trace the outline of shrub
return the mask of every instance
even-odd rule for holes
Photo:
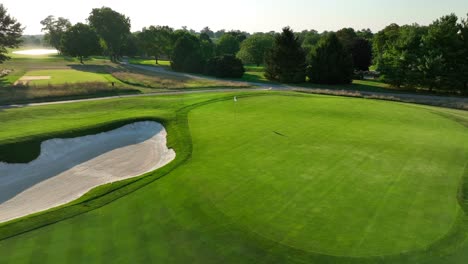
[[[209,75],[221,78],[241,78],[245,71],[244,67],[241,60],[237,58],[233,55],[226,55],[222,56],[215,57],[209,60],[206,65],[205,72],[208,76]]]

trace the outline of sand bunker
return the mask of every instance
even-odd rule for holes
[[[23,76],[17,81],[13,84],[16,85],[21,84],[26,85],[30,82],[28,81],[43,80],[50,80],[51,78],[51,76]]]
[[[41,146],[41,154],[37,159],[27,164],[14,164],[0,163],[0,223],[58,206],[75,200],[96,186],[141,175],[166,165],[175,158],[175,152],[166,146],[166,132],[163,126],[159,123],[147,121],[134,123],[112,131],[83,137],[68,139],[54,139],[43,142]]]

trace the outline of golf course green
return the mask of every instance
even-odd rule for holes
[[[0,263],[29,263],[39,260],[43,263],[347,263],[464,263],[468,249],[467,206],[463,182],[468,176],[467,164],[468,150],[468,112],[385,101],[273,91],[269,92],[244,92],[212,93],[140,97],[0,110],[0,159],[27,163],[38,155],[40,142],[54,137],[70,137],[102,131],[137,120],[156,120],[164,124],[168,132],[168,145],[177,152],[176,160],[160,170],[120,183],[99,187],[77,201],[47,212],[0,225]],[[8,151],[15,147],[23,151]]]

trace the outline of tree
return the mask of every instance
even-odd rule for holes
[[[454,14],[439,18],[428,27],[427,33],[422,39],[422,43],[424,48],[423,61],[424,63],[420,65],[420,69],[425,73],[424,78],[424,84],[431,90],[435,88],[451,90],[460,89],[464,86],[463,79],[464,74],[460,74],[460,70],[466,62],[466,57],[464,57],[463,39],[461,36],[462,31],[458,22],[458,17]],[[429,62],[437,62],[435,63],[427,63]]]
[[[215,56],[215,46],[208,34],[204,33],[201,33],[199,37],[202,56],[204,60],[207,60]]]
[[[216,38],[220,38],[222,36],[226,33],[226,30],[224,29],[220,29],[222,30],[219,30],[214,33],[214,37]]]
[[[461,59],[462,57],[462,62],[459,68],[457,73],[458,77],[462,83],[464,93],[468,93],[468,15],[467,13],[467,18],[462,20],[459,25],[460,31],[460,37],[463,44],[462,52]]]
[[[235,37],[238,42],[238,43],[242,43],[249,35],[247,32],[243,32],[239,30],[232,30],[228,32],[225,34],[233,35],[231,36]]]
[[[77,24],[69,28],[64,34],[62,38],[62,42],[61,46],[64,53],[73,57],[78,57],[83,64],[83,58],[98,54],[100,51],[99,39],[95,31],[88,25],[81,23],[77,23]]]
[[[344,28],[336,32],[336,35],[341,42],[346,51],[351,52],[353,45],[356,39],[358,38],[356,33],[354,29],[352,28]]]
[[[128,56],[133,57],[139,55],[143,55],[144,53],[141,48],[139,44],[138,35],[138,33],[134,33],[127,35],[127,36],[121,50],[121,54],[125,56]]]
[[[186,33],[179,38],[175,43],[171,66],[173,70],[181,72],[202,73],[204,69],[204,62],[200,46],[200,42],[198,38],[192,34]]]
[[[324,37],[318,44],[314,51],[312,51],[310,65],[307,69],[307,74],[309,78],[310,82],[324,84],[347,84],[352,82],[353,68],[352,58],[338,38],[336,34],[332,33]]]
[[[21,42],[21,37],[23,29],[20,23],[16,19],[12,17],[7,13],[7,9],[0,3],[0,25],[1,29],[0,42],[0,64],[11,58],[6,55],[8,53],[7,48],[17,48]]]
[[[315,45],[320,41],[321,37],[321,35],[315,30],[311,30],[307,31],[304,31],[299,35],[302,39],[301,44],[307,55],[308,54],[312,51],[312,50]]]
[[[295,37],[294,32],[288,27],[284,27],[282,33],[276,36],[273,47],[267,54],[265,61],[266,62],[265,75],[268,79],[285,83],[300,83],[305,81],[305,70],[306,66],[305,61],[305,54],[299,42],[297,37]]]
[[[370,29],[363,29],[356,32],[357,37],[362,38],[370,42],[373,40],[374,35]]]
[[[223,55],[225,56],[220,56],[212,58],[207,62],[205,69],[205,74],[214,76],[220,78],[241,78],[245,72],[245,70],[241,60],[232,55]]]
[[[60,52],[62,52],[61,47],[61,41],[64,34],[72,25],[68,19],[62,17],[56,18],[53,16],[49,16],[40,22],[43,27],[41,31],[46,32],[44,38],[45,42],[56,49]]]
[[[240,43],[236,37],[235,37],[231,34],[225,34],[219,38],[217,45],[217,54],[220,55],[228,55],[226,54],[234,55],[239,51],[240,47]]]
[[[88,19],[90,26],[95,29],[95,30],[99,36],[103,41],[103,46],[107,51],[112,61],[117,61],[117,59],[121,54],[121,49],[124,44],[127,37],[130,33],[130,19],[124,15],[117,12],[107,7],[93,9]]]
[[[368,71],[370,66],[372,63],[372,48],[371,43],[367,40],[363,38],[356,38],[353,43],[351,48],[351,52],[353,59],[353,64],[356,70],[363,71]]]
[[[208,27],[203,28],[200,33],[203,34],[203,33],[207,35],[211,38],[214,38],[215,37],[215,33],[207,26]]]
[[[266,53],[273,47],[274,37],[268,34],[255,34],[241,43],[240,50],[237,55],[244,63],[253,63],[258,66],[264,62]]]
[[[143,50],[146,54],[155,58],[156,64],[158,64],[159,57],[163,54],[168,55],[171,51],[171,36],[173,32],[173,29],[167,26],[151,26],[148,28],[143,28],[142,32],[138,36],[140,44]]]
[[[420,72],[418,69],[418,60],[423,56],[422,41],[423,36],[427,33],[427,28],[415,24],[398,27],[393,26],[377,34],[375,38],[377,48],[376,50],[381,52],[380,54],[376,54],[377,70],[382,73],[382,79],[386,82],[396,87],[400,87],[404,85],[408,87],[418,85],[421,79]],[[383,39],[384,41],[380,43]]]

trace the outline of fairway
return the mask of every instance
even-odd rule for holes
[[[233,93],[229,94],[202,94],[124,99],[0,111],[0,119],[7,129],[0,131],[0,142],[14,142],[16,138],[33,138],[37,135],[54,134],[92,125],[127,119],[150,117],[166,120],[170,146],[174,146],[177,153],[183,153],[181,146],[172,144],[190,136],[193,144],[191,156],[165,176],[107,205],[63,221],[0,241],[0,263],[27,263],[38,257],[50,263],[154,262],[164,263],[311,263],[315,261],[331,263],[384,263],[444,263],[425,250],[436,244],[446,254],[454,251],[461,242],[451,239],[452,230],[457,230],[463,238],[467,228],[459,221],[464,216],[457,199],[468,155],[468,129],[453,118],[468,121],[468,115],[464,112],[379,101],[286,93]],[[189,134],[181,134],[174,128],[183,124],[180,109],[188,109]],[[231,99],[238,95],[237,104]]]

